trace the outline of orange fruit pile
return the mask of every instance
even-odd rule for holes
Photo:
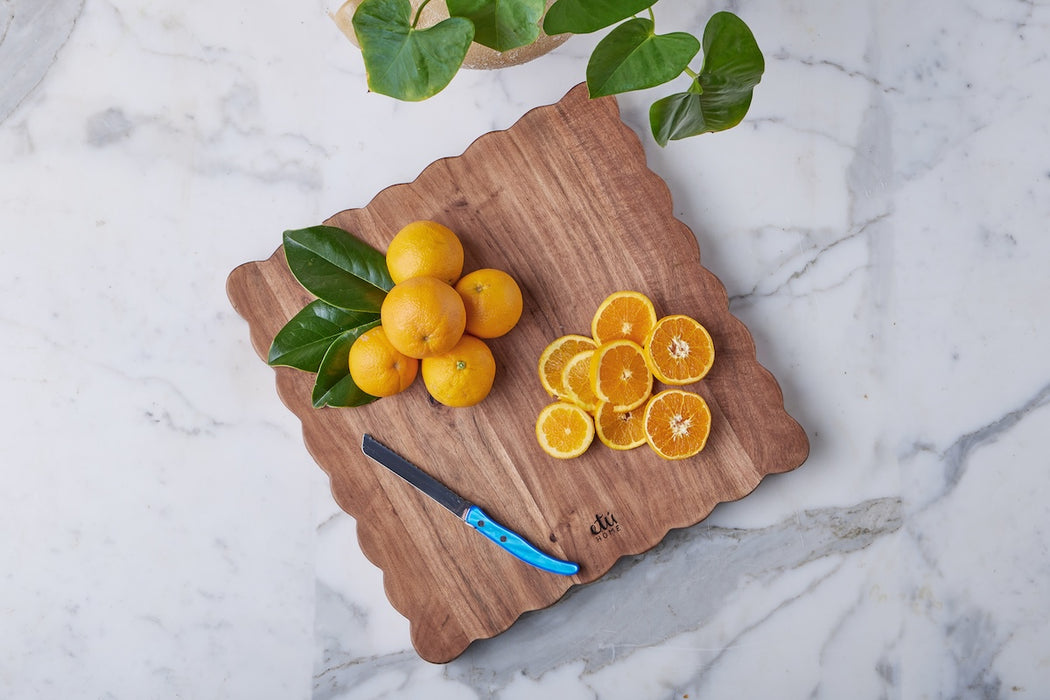
[[[698,393],[658,385],[682,386],[700,381],[707,375],[714,363],[714,345],[708,332],[696,319],[680,314],[658,317],[652,300],[638,291],[613,292],[600,304],[591,321],[591,337],[569,333],[554,340],[542,351],[537,370],[542,387],[557,401],[544,407],[536,421],[536,438],[544,451],[557,458],[571,458],[585,453],[596,435],[600,442],[615,450],[628,450],[647,444],[662,458],[682,459],[696,455],[705,447],[711,426],[711,413],[704,399]]]
[[[386,265],[394,284],[381,305],[379,326],[361,335],[352,345],[349,358],[350,376],[361,390],[375,396],[389,396],[407,389],[419,372],[430,395],[444,405],[456,407],[474,406],[488,396],[494,383],[496,367],[492,352],[482,339],[497,338],[509,332],[519,322],[523,307],[522,292],[513,278],[503,270],[479,269],[462,276],[465,254],[459,237],[448,228],[434,221],[415,221],[403,227],[391,240],[386,253]]]

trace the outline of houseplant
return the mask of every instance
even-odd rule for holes
[[[748,26],[736,15],[723,11],[710,16],[700,39],[685,31],[656,34],[655,0],[351,0],[337,13],[337,20],[362,51],[370,91],[413,102],[429,98],[444,89],[462,66],[478,65],[468,54],[487,51],[489,59],[507,56],[510,62],[526,61],[558,45],[570,35],[606,32],[592,51],[585,73],[590,97],[599,97],[661,86],[685,74],[690,80],[687,88],[654,101],[649,114],[653,137],[662,146],[673,140],[731,128],[744,118],[764,69],[764,58]],[[689,66],[699,54],[701,64],[694,69]]]

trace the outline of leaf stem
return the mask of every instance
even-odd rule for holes
[[[698,95],[703,94],[703,88],[700,82],[698,73],[687,67],[683,71],[691,78],[691,83],[687,91],[689,93]]]
[[[415,29],[421,16],[423,9],[429,4],[430,0],[423,0],[420,4],[418,8],[415,16],[412,22],[411,27]]]

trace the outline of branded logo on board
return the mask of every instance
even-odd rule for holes
[[[590,531],[595,540],[600,542],[617,533],[621,532],[621,526],[614,515],[610,511],[603,514],[596,514],[594,521],[590,524]]]

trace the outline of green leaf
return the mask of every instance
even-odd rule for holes
[[[304,229],[284,232],[284,251],[290,270],[303,287],[312,294],[334,306],[353,311],[378,312],[386,293],[393,287],[383,254],[341,229],[329,226],[316,226]]]
[[[426,29],[415,29],[412,25],[412,8],[409,0],[364,0],[355,11],[352,22],[363,56],[369,88],[375,92],[406,101],[418,101],[433,96],[447,86],[460,67],[474,36],[474,26],[470,20],[460,17],[450,17]]]
[[[557,0],[547,11],[543,24],[544,31],[550,35],[567,33],[584,34],[605,28],[630,17],[655,4],[656,0]]]
[[[662,35],[655,35],[653,21],[638,17],[620,24],[597,44],[587,65],[586,76],[589,93],[592,98],[652,87],[670,81],[682,73],[700,49],[700,42],[689,33],[679,32]]]
[[[754,86],[758,84],[764,71],[764,59],[751,31],[741,19],[729,12],[718,12],[710,19],[705,29],[703,40],[704,67],[687,92],[675,94],[655,102],[650,108],[650,124],[655,139],[662,146],[671,140],[728,129],[740,123],[750,107]]]
[[[700,93],[692,91],[674,94],[656,101],[651,105],[649,115],[651,128],[654,138],[660,146],[665,146],[669,141],[707,132],[700,99]],[[694,86],[699,85],[694,80]]]
[[[367,330],[379,325],[379,321],[374,321],[340,334],[330,346],[322,359],[312,393],[312,403],[315,408],[321,408],[325,406],[338,407],[360,406],[373,401],[377,398],[362,391],[350,377],[348,359],[350,349],[356,339]]]
[[[545,0],[447,0],[446,4],[450,15],[469,19],[474,24],[474,34],[473,41],[498,51],[504,51],[530,44],[538,38],[540,32],[539,23],[545,8]]]
[[[315,300],[306,306],[292,318],[285,325],[276,335],[269,350],[268,363],[272,366],[287,366],[306,371],[316,373],[327,350],[338,336],[361,325],[377,320],[377,313],[348,311],[332,306],[321,300]]]

